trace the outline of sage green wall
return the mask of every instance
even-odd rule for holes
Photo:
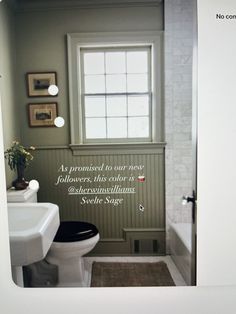
[[[7,1],[3,1],[0,5],[0,73],[1,77],[0,79],[1,99],[2,107],[3,123],[4,145],[4,149],[8,148],[11,145],[12,141],[17,139],[20,140],[20,129],[19,110],[17,105],[20,103],[16,100],[16,89],[15,80],[16,76],[15,57],[15,23],[13,10],[8,6]],[[15,174],[9,169],[8,165],[6,165],[7,186],[10,186]]]
[[[102,238],[96,249],[97,254],[132,254],[134,239],[149,239],[158,243],[158,254],[164,254],[165,248],[164,175],[164,147],[154,152],[141,151],[122,155],[114,153],[110,155],[73,156],[72,151],[67,147],[70,142],[67,60],[66,34],[74,32],[91,32],[163,30],[162,6],[158,7],[106,8],[98,9],[82,9],[28,12],[17,12],[16,17],[17,32],[16,36],[17,52],[17,91],[20,114],[23,144],[28,146],[32,145],[37,147],[34,160],[28,169],[26,175],[26,179],[36,179],[40,182],[39,201],[53,202],[59,205],[61,220],[84,220],[94,223],[99,229]],[[55,185],[55,181],[59,174],[58,170],[61,165],[98,165],[102,163],[110,165],[125,165],[137,163],[145,165],[144,175],[148,177],[143,185],[137,185],[137,176],[143,173],[135,173],[135,183],[138,192],[134,195],[124,195],[124,202],[118,206],[81,205],[81,196],[74,196],[68,195],[68,184]],[[27,103],[52,102],[58,102],[59,115],[65,117],[66,125],[62,128],[28,128]],[[25,83],[25,73],[36,71],[56,71],[58,76],[59,96],[50,98],[28,98]],[[144,213],[138,210],[139,204],[143,204],[145,208]],[[109,176],[115,176],[118,172],[111,172]],[[93,181],[89,187],[97,186]],[[87,175],[82,173],[82,177]]]
[[[44,202],[50,202],[58,204],[60,209],[60,220],[74,220],[87,221],[96,225],[99,230],[101,238],[100,243],[94,252],[101,254],[132,254],[133,240],[148,239],[151,241],[155,240],[158,244],[158,250],[157,254],[165,254],[165,223],[164,184],[164,149],[161,144],[160,147],[149,149],[142,148],[141,150],[131,152],[112,152],[108,155],[95,155],[73,156],[71,149],[39,149],[34,152],[35,157],[32,166],[27,169],[27,177],[31,179],[37,179],[40,183],[40,188],[38,194],[39,201]],[[85,188],[111,187],[117,184],[123,188],[127,187],[135,189],[135,193],[131,194],[120,193],[110,194],[93,194],[79,193],[70,195],[68,190],[72,187],[79,189],[80,187]],[[98,170],[84,171],[75,171],[70,173],[69,167],[100,166],[103,165],[102,173]],[[116,206],[104,203],[107,196],[116,199],[123,199],[122,203]],[[95,199],[95,197],[103,200],[101,204],[83,204],[82,196],[88,199]],[[76,179],[89,177],[92,181],[88,183],[72,182]],[[118,176],[130,178],[132,176],[135,180],[115,181]],[[93,180],[99,175],[108,179],[105,182]],[[130,165],[144,167],[141,170],[137,169],[128,170]],[[137,179],[139,175],[145,175],[145,181],[140,183]],[[127,166],[125,170],[115,170],[115,166]],[[63,182],[57,183],[60,176],[63,178]],[[106,170],[106,166],[112,167],[112,170]],[[140,205],[144,206],[144,210],[140,210]]]
[[[22,110],[20,115],[23,139],[25,145],[45,146],[46,145],[64,145],[69,143],[69,119],[67,57],[66,34],[73,32],[90,32],[156,30],[163,30],[162,6],[159,7],[140,7],[88,9],[58,10],[19,12],[16,15],[16,19],[17,31],[16,35],[17,53],[17,86],[18,104]],[[26,107],[27,103],[48,102],[58,101],[59,114],[65,118],[66,122],[65,127],[60,129],[50,128],[29,128]],[[25,73],[35,71],[56,71],[58,75],[58,83],[60,91],[58,97],[44,98],[28,98],[25,83]]]

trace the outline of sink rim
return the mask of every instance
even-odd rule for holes
[[[45,211],[40,219],[35,225],[24,230],[20,230],[14,231],[16,230],[11,230],[10,223],[10,215],[8,212],[8,222],[10,239],[22,237],[29,236],[33,233],[37,233],[41,231],[45,228],[44,224],[49,222],[49,220],[54,217],[53,216],[58,209],[58,207],[56,204],[48,203],[7,203],[8,209],[15,208],[20,211],[21,209],[26,207],[30,208],[31,207],[41,208],[45,209]],[[33,208],[31,209],[34,210]]]
[[[19,212],[26,207],[29,213],[32,207],[32,213],[35,207],[41,207],[46,208],[40,220],[33,228],[29,227],[24,230],[15,231],[10,228],[10,220],[13,217],[8,214],[9,236],[10,247],[11,255],[11,264],[14,266],[21,266],[28,265],[43,259],[46,255],[52,243],[60,223],[59,216],[59,209],[58,205],[51,203],[8,203],[8,211],[12,209],[19,210]]]

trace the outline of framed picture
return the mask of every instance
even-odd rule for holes
[[[48,87],[51,85],[57,85],[57,81],[56,72],[43,72],[41,73],[37,72],[39,73],[27,73],[26,76],[27,83],[28,95],[30,97],[55,97],[48,93]]]
[[[57,103],[35,103],[33,104],[28,104],[29,124],[30,127],[54,127],[54,121],[58,114],[57,109]]]

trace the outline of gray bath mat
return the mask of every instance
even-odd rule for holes
[[[135,263],[99,262],[94,262],[92,268],[91,287],[120,287],[143,286],[175,286],[174,282],[171,276],[166,264],[164,262],[148,263]]]

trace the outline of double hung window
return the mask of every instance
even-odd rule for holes
[[[162,32],[128,32],[126,33],[82,33],[68,34],[69,85],[70,107],[71,145],[79,148],[86,144],[92,145],[109,144],[154,143],[161,142],[163,138],[162,116],[163,118],[161,89],[162,62]]]
[[[98,141],[114,142],[115,141],[136,141],[140,140],[145,141],[150,140],[151,128],[151,85],[150,46],[133,46],[131,47],[106,47],[81,49],[80,53],[81,67],[81,98],[83,117],[83,133],[85,142]]]

